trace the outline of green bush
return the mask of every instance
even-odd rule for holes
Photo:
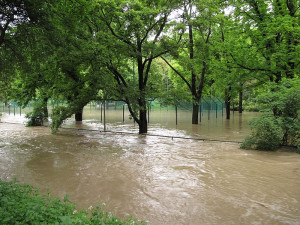
[[[10,182],[0,181],[0,220],[2,225],[21,224],[44,225],[42,224],[65,225],[83,225],[104,224],[117,225],[130,224],[135,225],[144,224],[146,223],[130,219],[123,221],[119,219],[107,212],[102,211],[101,207],[97,207],[93,209],[90,216],[88,216],[89,212],[85,210],[77,212],[75,209],[75,205],[70,203],[70,201],[66,198],[62,201],[58,198],[49,197],[49,194],[43,195],[36,189],[29,185],[25,184],[19,184],[15,181]]]
[[[299,115],[300,105],[300,82],[297,78],[293,80],[286,80],[279,84],[270,84],[270,90],[260,95],[257,99],[258,104],[259,102],[260,111],[266,113],[261,117],[250,121],[250,125],[252,132],[250,136],[245,139],[240,148],[248,149],[269,150],[275,150],[281,145],[298,146],[298,152],[300,152],[299,148],[300,142],[300,119]]]
[[[26,125],[27,126],[42,126],[45,119],[49,117],[48,116],[47,105],[44,104],[46,103],[42,101],[38,101],[34,104],[33,108],[34,107],[32,112],[26,114],[25,118],[29,119]]]
[[[250,125],[252,132],[250,136],[244,139],[243,144],[242,142],[241,148],[246,149],[269,150],[276,150],[280,146],[283,135],[282,129],[275,117],[269,114],[266,114],[258,118],[251,120]]]

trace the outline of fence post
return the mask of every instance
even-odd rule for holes
[[[199,119],[201,124],[202,119],[201,112],[202,114],[202,110],[201,103],[202,105],[201,100],[200,98],[199,111],[200,112]]]
[[[178,113],[177,109],[177,105],[175,105],[176,119],[176,127],[178,124],[178,116],[177,118]]]
[[[150,123],[150,106],[148,106],[148,123]]]
[[[216,105],[216,117],[217,119],[217,114],[218,106],[217,102],[214,101],[212,97],[210,97],[212,103],[213,101]]]
[[[102,122],[102,111],[103,103],[101,103],[100,106],[100,113],[101,117],[100,118],[100,122]]]
[[[123,104],[123,124],[125,121],[125,117],[124,113],[125,109],[125,104]]]
[[[221,109],[222,107],[222,118],[223,116],[223,107],[224,109],[223,101],[222,101],[218,98],[217,98],[220,103],[222,104]]]
[[[210,113],[211,107],[211,103],[209,101],[208,106],[209,104],[208,111],[208,120],[210,120]]]
[[[104,112],[104,131],[106,131],[106,112],[105,114],[106,110],[105,105],[105,99],[104,102],[104,106],[103,110],[104,108],[103,114]]]

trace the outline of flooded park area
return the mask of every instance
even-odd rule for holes
[[[83,122],[77,124],[72,117],[66,121],[56,134],[51,134],[50,127],[25,127],[24,115],[3,113],[0,125],[0,179],[5,180],[17,179],[39,188],[44,192],[50,190],[52,195],[63,197],[68,194],[72,202],[76,203],[79,209],[102,204],[104,208],[123,218],[130,216],[146,221],[149,225],[168,224],[294,224],[300,224],[300,155],[285,149],[273,152],[243,150],[239,148],[240,143],[250,132],[248,124],[249,120],[258,115],[254,113],[232,114],[230,120],[226,120],[220,112],[209,114],[205,112],[199,125],[191,125],[191,112],[182,110],[178,111],[178,121],[176,126],[175,110],[154,110],[149,113],[149,135],[138,135],[138,126],[129,119],[128,111],[122,121],[122,110],[109,109],[106,113],[105,130],[99,109],[86,107],[83,114]]]

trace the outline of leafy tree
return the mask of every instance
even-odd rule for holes
[[[213,68],[211,67],[214,48],[214,36],[217,32],[216,28],[221,6],[220,8],[216,7],[219,2],[210,0],[202,2],[189,0],[190,1],[182,1],[182,6],[181,25],[180,23],[175,31],[176,34],[180,28],[184,31],[180,44],[174,49],[169,51],[175,60],[176,58],[176,63],[170,61],[166,58],[162,57],[172,70],[176,74],[183,80],[186,86],[187,86],[192,97],[193,108],[192,121],[193,124],[198,124],[198,117],[199,103],[205,87],[205,82],[209,81],[213,78],[207,77],[213,73]],[[174,48],[175,43],[174,43],[168,47]]]
[[[101,85],[99,71],[94,71],[94,67],[92,67],[92,60],[94,55],[93,36],[86,22],[86,17],[89,13],[90,7],[85,1],[78,1],[74,2],[68,1],[63,2],[52,0],[42,10],[47,11],[42,20],[34,26],[28,26],[21,32],[28,38],[24,39],[19,34],[11,42],[17,50],[15,61],[15,65],[10,72],[15,74],[15,79],[12,86],[14,91],[11,97],[18,100],[22,105],[26,105],[29,101],[34,100],[39,102],[30,117],[34,120],[36,114],[40,119],[41,115],[47,118],[47,102],[49,98],[56,100],[58,99],[67,103],[66,108],[67,113],[54,115],[52,127],[54,133],[63,121],[63,120],[75,113],[75,117],[78,121],[82,119],[82,108],[90,101],[95,99],[100,89],[99,85]],[[54,109],[54,113],[60,111]]]
[[[168,22],[168,17],[171,11],[172,1],[120,1],[122,0],[106,1],[103,0],[98,2],[94,17],[99,19],[99,23],[94,25],[93,30],[97,32],[100,24],[104,25],[110,34],[102,37],[106,42],[107,51],[106,56],[108,60],[103,62],[107,69],[111,74],[117,86],[119,95],[123,97],[128,106],[130,113],[139,126],[139,133],[147,133],[147,98],[149,90],[148,86],[153,60],[164,54],[165,52],[160,43],[162,39],[166,34],[166,29]],[[132,60],[137,68],[137,82],[136,87],[138,89],[133,91],[130,84],[133,80],[128,67],[128,63]]]

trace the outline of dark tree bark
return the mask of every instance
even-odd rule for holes
[[[48,109],[47,108],[48,98],[47,97],[43,99],[43,110],[44,118],[48,118]]]
[[[225,95],[225,99],[226,115],[226,119],[230,119],[230,111],[231,97],[230,93],[231,89],[231,85],[227,90],[226,88]]]
[[[75,114],[75,121],[82,121],[83,119],[83,110],[80,111],[76,113]]]
[[[242,113],[243,111],[243,90],[240,90],[239,93],[239,113]]]

